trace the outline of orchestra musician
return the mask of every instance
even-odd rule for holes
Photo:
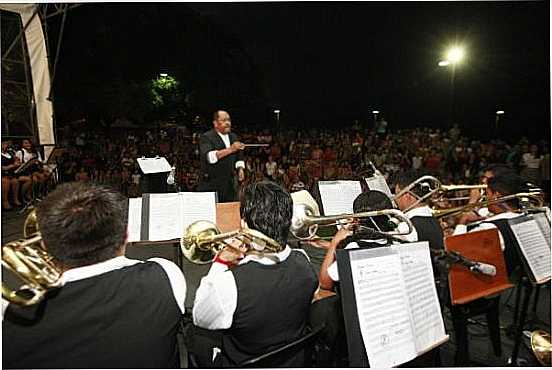
[[[315,271],[304,251],[290,248],[287,243],[292,216],[292,197],[280,186],[271,182],[264,181],[248,185],[244,188],[241,205],[242,226],[258,231],[277,242],[281,248],[278,252],[262,253],[262,248],[253,242],[248,247],[240,246],[242,252],[227,246],[216,256],[208,273],[201,281],[196,294],[193,310],[193,334],[189,335],[190,340],[189,349],[197,359],[199,367],[234,367],[244,361],[272,350],[295,340],[302,336],[306,327],[311,300],[318,284]],[[277,367],[300,367],[304,365],[303,351],[281,363],[273,364]]]
[[[218,202],[229,202],[237,200],[237,186],[235,176],[236,169],[238,174],[238,181],[243,183],[245,176],[244,171],[245,165],[241,151],[245,148],[245,145],[238,140],[236,134],[231,131],[231,119],[227,111],[219,110],[213,114],[213,129],[202,134],[199,141],[200,165],[202,173],[198,191],[216,191],[218,195]]]
[[[510,275],[515,269],[521,265],[517,251],[511,247],[512,243],[516,243],[515,238],[508,224],[508,220],[521,215],[514,210],[518,209],[517,199],[504,202],[490,204],[488,208],[491,216],[484,218],[480,217],[479,219],[484,221],[474,224],[472,223],[473,217],[469,213],[461,216],[454,231],[454,235],[487,229],[498,228],[499,232],[501,248],[504,252],[507,271]],[[499,174],[495,174],[492,178],[488,180],[486,192],[487,200],[491,201],[504,196],[518,193],[524,191],[524,181],[520,176],[510,171],[505,171]]]
[[[3,302],[2,343],[3,347],[3,368],[177,368],[179,360],[176,334],[184,311],[186,284],[181,270],[171,261],[155,257],[145,262],[125,257],[127,234],[127,199],[110,188],[74,182],[60,185],[37,206],[37,218],[44,247],[62,273],[62,287],[49,290],[39,304],[32,306],[20,306]]]
[[[14,171],[20,166],[20,162],[11,148],[11,141],[7,140],[2,142],[1,150],[2,156],[2,209],[7,211],[12,209],[12,206],[9,201],[9,194],[11,190],[13,198],[13,204],[17,207],[22,205],[19,199],[19,190],[21,184],[22,193],[25,194],[29,191],[29,187],[31,183],[31,179],[29,177],[16,175]]]

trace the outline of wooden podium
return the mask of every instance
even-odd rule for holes
[[[464,234],[445,237],[445,247],[447,251],[454,251],[459,253],[470,260],[490,264],[496,266],[496,276],[489,276],[472,272],[466,267],[456,263],[451,265],[448,276],[451,299],[453,305],[468,303],[477,299],[491,295],[513,287],[508,278],[503,253],[500,246],[499,234],[497,228]]]
[[[240,213],[240,202],[229,202],[225,203],[216,203],[216,223],[218,227],[222,233],[228,232],[236,230],[240,228],[240,222],[241,218]]]

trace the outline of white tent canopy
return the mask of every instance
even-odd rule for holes
[[[34,15],[37,10],[37,4],[0,4],[0,9],[16,13],[20,15],[25,33],[25,40],[29,56],[33,88],[33,100],[35,104],[38,130],[38,140],[40,145],[51,145],[55,144],[55,139],[53,127],[53,109],[52,102],[48,99],[51,83],[47,52],[43,30],[39,14]],[[48,158],[54,146],[45,146],[44,150],[45,158]]]

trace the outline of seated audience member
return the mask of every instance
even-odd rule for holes
[[[2,141],[2,151],[1,149],[2,157],[2,206],[3,210],[11,210],[12,206],[9,201],[10,190],[13,197],[13,204],[16,206],[21,206],[18,196],[19,194],[20,183],[22,183],[23,194],[28,190],[31,179],[28,177],[15,175],[15,171],[21,164],[18,158],[16,157],[14,152],[10,150],[10,141]]]
[[[275,183],[264,181],[248,185],[244,189],[241,204],[242,226],[258,231],[277,242],[281,249],[276,252],[265,251],[255,242],[250,243],[248,252],[240,253],[226,246],[216,257],[208,273],[202,280],[196,294],[193,312],[193,320],[195,325],[191,351],[198,359],[200,367],[231,367],[291,342],[302,336],[306,328],[311,300],[318,285],[315,271],[303,250],[292,249],[286,245],[292,216],[292,198],[285,190]],[[271,366],[284,367],[303,367],[304,353],[300,352],[285,361]]]
[[[133,260],[125,257],[127,230],[127,201],[120,193],[108,188],[80,183],[69,183],[58,186],[37,208],[37,217],[44,247],[62,274],[63,286],[49,291],[43,301],[35,306],[22,307],[3,301],[2,341],[3,345],[3,366],[7,368],[176,368],[179,364],[176,333],[184,310],[186,283],[180,270],[173,262],[160,258],[153,258],[147,261]]]
[[[43,194],[45,191],[45,185],[50,173],[44,166],[44,161],[30,139],[23,139],[21,145],[21,149],[15,153],[21,163],[24,164],[32,162],[24,171],[21,175],[30,177],[33,183],[37,185]]]

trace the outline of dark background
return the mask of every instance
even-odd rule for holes
[[[276,122],[272,109],[279,108],[281,126],[348,126],[356,120],[372,125],[372,109],[379,109],[391,128],[418,126],[447,127],[454,121],[467,131],[485,136],[494,135],[495,112],[500,109],[506,111],[500,122],[504,136],[528,135],[539,138],[550,136],[550,34],[548,2],[420,2],[240,3],[86,4],[69,11],[54,83],[57,121],[76,119],[81,115],[114,119],[118,112],[111,107],[110,117],[104,117],[106,105],[119,105],[122,112],[133,111],[138,98],[112,88],[150,80],[163,72],[175,77],[185,90],[191,115],[207,116],[218,107],[230,110],[235,125],[262,125],[269,127]],[[466,47],[466,59],[456,70],[453,89],[451,83],[451,69],[437,66],[448,46],[457,41]],[[55,40],[56,24],[50,28]]]

